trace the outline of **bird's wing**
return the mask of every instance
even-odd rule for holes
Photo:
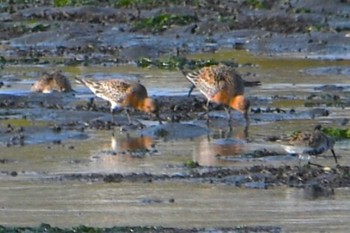
[[[109,80],[95,81],[84,79],[76,79],[81,82],[85,85],[97,96],[109,101],[117,103],[121,103],[126,98],[129,93],[129,89],[131,85],[123,81],[119,80]]]
[[[187,73],[186,78],[191,82],[209,99],[212,97],[225,87],[225,81],[221,75],[215,69],[216,66],[211,66],[209,67],[205,67],[199,70],[193,72]]]

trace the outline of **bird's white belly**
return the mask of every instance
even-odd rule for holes
[[[111,109],[115,109],[116,110],[121,108],[120,104],[119,104],[115,102],[111,102],[113,101],[109,102],[111,103]]]
[[[284,145],[283,147],[286,152],[292,154],[297,154],[301,155],[304,154],[313,155],[317,155],[322,153],[329,149],[329,147],[325,146],[321,146],[314,148],[310,147],[300,146]]]
[[[311,150],[313,149],[309,147],[298,146],[284,145],[283,144],[283,148],[287,153],[292,154],[297,154],[301,155],[302,154],[306,154]]]

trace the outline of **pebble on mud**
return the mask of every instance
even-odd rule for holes
[[[62,127],[58,125],[54,125],[54,127],[53,125],[51,129],[54,131],[52,132],[59,133],[62,131]]]
[[[9,174],[14,177],[18,175],[19,174],[15,171],[13,171]]]

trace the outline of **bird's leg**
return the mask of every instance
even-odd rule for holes
[[[92,96],[89,100],[88,104],[87,105],[88,110],[90,110],[94,109],[94,105],[93,107],[94,103],[94,99]]]
[[[231,108],[229,107],[224,107],[225,111],[227,114],[228,118],[228,122],[229,130],[232,131],[232,121],[231,112]]]
[[[232,137],[233,133],[232,127],[229,127],[229,130],[225,138],[227,138],[227,139]]]
[[[206,112],[204,112],[200,114],[199,113],[198,119],[202,119],[203,116],[207,117],[206,118],[207,124],[209,127],[209,113],[210,107],[209,109],[210,103],[208,100],[206,104],[203,103],[202,106],[205,111]]]
[[[231,122],[232,120],[231,113],[231,109],[232,108],[228,107],[225,106],[224,108],[228,118],[228,121]]]
[[[338,164],[337,158],[335,153],[334,150],[335,149],[331,149],[332,154],[335,160],[336,164]]]
[[[297,154],[292,153],[291,155],[298,155],[298,165],[300,169],[302,165],[302,161],[305,160],[305,155],[303,153]],[[308,163],[309,166],[310,164],[310,157],[311,159],[310,155],[307,155],[307,159],[306,159]]]
[[[125,111],[126,115],[128,119],[128,123],[131,124],[132,123],[129,111],[129,110],[126,106]]]
[[[299,154],[298,159],[298,167],[301,168],[301,164],[302,158]]]
[[[248,135],[248,131],[250,123],[249,117],[248,116],[248,112],[246,111],[242,114],[244,114],[244,116],[246,123],[245,127],[244,132],[246,135],[247,137]]]
[[[248,138],[249,134],[248,135],[249,124],[246,124],[245,128],[244,129],[244,135],[246,139]]]
[[[211,140],[210,135],[210,131],[208,129],[207,134],[207,141],[210,142]]]
[[[209,104],[210,104],[208,100],[205,106],[206,114],[206,116],[207,120],[206,118],[207,126],[209,129],[209,119],[210,121],[209,114]]]
[[[155,115],[158,120],[160,125],[162,125],[162,121],[159,114],[158,113]]]
[[[193,84],[192,85],[190,88],[189,93],[188,91],[188,96],[189,98],[193,90],[196,86]]]
[[[313,163],[310,161],[311,157],[310,155],[306,155],[308,156],[307,159],[308,163],[306,163],[310,166],[314,166],[323,168],[324,166],[314,163]],[[299,156],[299,162],[300,160],[301,156],[300,158]]]
[[[111,108],[112,120],[112,124],[115,124],[115,109],[113,108]]]
[[[319,164],[313,163],[309,161],[308,160],[308,165],[312,166],[321,167],[319,168],[323,168],[325,167]]]

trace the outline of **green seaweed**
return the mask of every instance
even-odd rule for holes
[[[35,23],[33,24],[28,26],[28,29],[32,32],[38,32],[47,31],[50,27],[50,25],[49,24]]]
[[[14,0],[12,4],[28,4],[43,5],[47,5],[56,7],[75,6],[84,6],[88,5],[97,6],[109,6],[113,7],[132,8],[136,7],[139,8],[149,8],[147,9],[158,7],[174,5],[182,5],[187,4],[185,5],[199,6],[199,0],[192,1],[180,0],[166,0],[168,1],[160,0],[106,0],[102,1],[94,0],[65,0],[43,1],[39,2],[38,0]],[[0,0],[0,8],[1,12],[9,10],[9,4],[7,0]]]
[[[188,168],[196,168],[200,166],[201,165],[197,164],[199,163],[193,160],[188,160],[184,162],[184,166]]]
[[[68,0],[54,0],[54,6],[57,7],[61,7],[66,6],[71,3],[70,2],[69,0]]]
[[[30,120],[26,119],[20,119],[22,118],[15,119],[17,118],[13,119],[1,119],[2,118],[1,114],[0,117],[1,121],[0,125],[5,125],[3,126],[10,125],[11,125],[15,127],[26,127],[32,125],[32,122]]]
[[[164,14],[158,16],[142,19],[134,23],[134,29],[138,30],[145,29],[150,29],[154,32],[158,32],[167,30],[170,26],[175,25],[187,25],[193,22],[197,22],[198,20],[197,16],[185,15]]]
[[[158,59],[142,58],[138,59],[136,62],[137,65],[144,68],[153,66],[161,69],[172,70],[179,69],[183,69],[186,65],[186,68],[191,69],[191,70],[201,68],[205,66],[215,65],[219,64],[219,62],[212,59],[203,60],[201,59],[196,60],[192,59],[188,59],[184,57],[177,56],[173,56],[171,57]]]
[[[267,3],[265,2],[267,1],[261,0],[245,0],[245,2],[244,3],[250,7],[254,9],[269,9],[269,7]]]
[[[122,7],[127,8],[134,7],[136,6],[140,8],[145,8],[165,6],[174,5],[180,5],[184,4],[191,5],[198,5],[199,3],[199,1],[197,0],[193,1],[179,0],[166,0],[168,1],[160,0],[111,0],[108,2],[114,2],[114,5],[118,7]]]
[[[331,128],[322,128],[322,131],[326,134],[333,137],[337,140],[348,139],[350,138],[350,129]]]
[[[116,5],[120,7],[127,7],[132,6],[138,3],[140,1],[136,0],[120,0],[118,1],[117,1]]]
[[[331,107],[329,106],[343,107],[347,104],[337,95],[328,93],[314,93],[312,94],[306,98],[306,100],[304,104],[305,107],[326,106]]]
[[[298,14],[301,13],[311,13],[311,9],[309,8],[305,8],[301,7],[303,8],[297,8],[293,11]]]
[[[54,0],[53,5],[56,7],[74,6],[89,6],[87,5],[94,6],[101,5],[101,1],[91,0]],[[113,5],[112,2],[114,1],[106,1],[107,5]]]
[[[18,34],[22,34],[30,32],[41,32],[46,31],[50,28],[50,24],[46,24],[38,22],[35,20],[27,20],[29,21],[25,21],[15,24],[11,27],[11,31],[14,33]],[[1,65],[1,60],[0,63]]]
[[[73,6],[83,6],[90,5],[95,6],[99,4],[100,4],[100,2],[93,0],[54,0],[54,6],[56,7]]]

